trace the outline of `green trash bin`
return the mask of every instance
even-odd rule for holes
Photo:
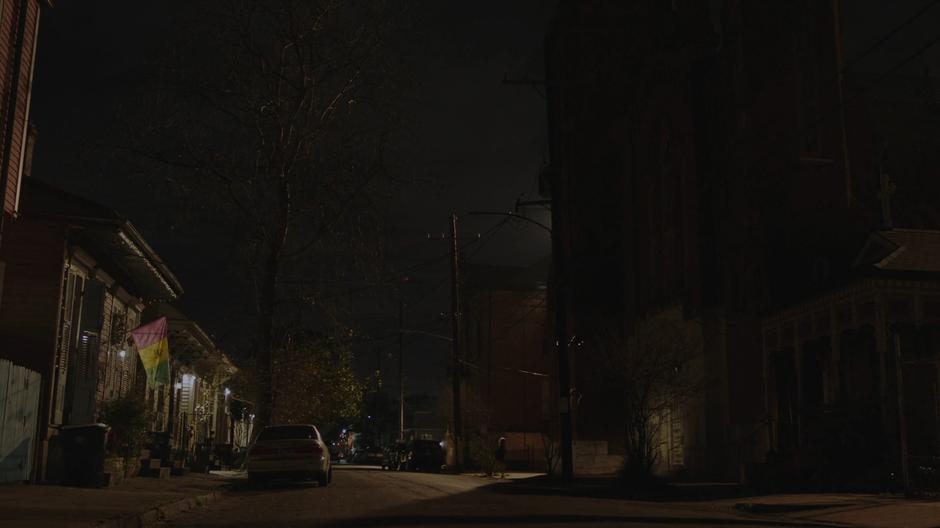
[[[73,486],[96,487],[102,484],[107,438],[110,427],[105,424],[98,424],[70,425],[61,427],[60,432],[62,439],[65,463],[64,484]]]

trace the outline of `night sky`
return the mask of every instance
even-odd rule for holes
[[[389,198],[385,269],[387,281],[377,288],[364,283],[350,285],[348,320],[362,335],[356,347],[360,373],[369,374],[380,357],[387,377],[398,376],[395,362],[398,298],[406,301],[406,328],[449,335],[449,290],[448,244],[439,238],[449,227],[449,214],[478,210],[510,210],[518,197],[537,198],[539,169],[547,162],[545,101],[534,87],[503,84],[503,78],[543,77],[542,43],[556,2],[551,0],[491,0],[467,2],[426,1],[415,4],[413,31],[403,39],[404,60],[412,72],[405,99],[406,124],[396,142],[402,155],[404,182]],[[186,2],[71,1],[56,2],[55,8],[45,12],[42,23],[31,114],[39,132],[33,176],[113,207],[133,221],[180,279],[186,291],[178,305],[219,340],[224,348],[238,349],[232,331],[246,307],[247,293],[233,287],[233,277],[215,271],[224,267],[236,239],[192,240],[189,227],[150,209],[151,197],[163,189],[135,185],[126,168],[109,160],[106,148],[124,108],[131,106],[153,58],[179,28],[175,9],[186,9]],[[547,234],[523,223],[510,223],[490,232],[498,217],[461,218],[469,262],[527,265],[547,256],[550,250]],[[450,343],[430,337],[409,337],[406,356],[409,391],[436,391],[445,381]],[[549,214],[543,210],[532,214],[547,223]],[[471,244],[476,233],[491,235]]]
[[[366,374],[376,367],[377,355],[385,366],[395,366],[388,355],[396,350],[397,302],[402,297],[408,305],[405,327],[448,335],[450,321],[440,313],[449,311],[447,242],[440,240],[452,211],[461,214],[471,210],[509,210],[518,197],[537,198],[538,170],[547,162],[545,101],[534,87],[503,84],[503,78],[543,77],[542,43],[556,2],[552,0],[426,1],[415,3],[413,29],[401,42],[411,81],[405,97],[406,125],[397,140],[404,164],[402,177],[406,180],[389,198],[385,269],[389,280],[380,287],[351,283],[349,322],[360,329],[365,339],[357,344],[360,372]],[[158,188],[141,188],[129,182],[125,169],[108,161],[95,146],[107,142],[122,109],[135,104],[134,95],[152,58],[181,26],[176,21],[177,9],[186,9],[186,2],[58,1],[42,21],[32,114],[40,132],[33,175],[113,207],[133,220],[182,281],[186,291],[178,305],[232,350],[239,347],[230,334],[245,306],[248,294],[233,287],[233,276],[216,272],[230,256],[233,239],[192,241],[188,227],[147,209],[151,193],[163,192]],[[845,59],[850,60],[930,1],[904,0],[895,2],[842,2]],[[471,262],[526,265],[546,257],[550,251],[547,234],[527,224],[509,223],[466,249]],[[414,336],[408,340],[409,388],[435,391],[444,381],[450,346],[446,341]],[[879,73],[931,37],[940,25],[940,8],[934,7],[909,28],[852,67],[855,71]],[[495,217],[463,218],[461,231],[470,241],[475,233],[486,233],[499,219]],[[935,47],[901,73],[918,73],[940,62],[940,52]],[[547,210],[533,213],[547,223]],[[390,272],[420,266],[405,275]],[[385,376],[398,375],[393,367]]]

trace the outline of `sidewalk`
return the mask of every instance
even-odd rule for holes
[[[682,509],[725,513],[748,519],[761,519],[798,525],[858,526],[872,528],[940,528],[940,501],[907,499],[896,496],[869,494],[828,494],[824,493],[784,494],[756,496],[748,495],[739,486],[729,483],[672,484],[663,496],[638,499],[618,489],[611,478],[583,478],[567,483],[531,474],[510,474],[506,486],[499,486],[498,491],[503,493],[571,496],[668,504]]]
[[[226,475],[190,475],[165,479],[133,478],[113,488],[94,489],[49,485],[0,485],[0,525],[5,528],[38,526],[64,528],[96,526],[115,527],[139,527],[143,522],[157,520],[163,515],[178,513],[217,499],[231,480]]]
[[[883,495],[855,494],[791,494],[754,497],[732,501],[721,501],[725,507],[730,507],[749,516],[772,517],[839,525],[893,528],[940,528],[940,502],[927,500],[907,499]]]

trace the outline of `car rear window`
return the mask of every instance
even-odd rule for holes
[[[308,426],[278,426],[265,428],[258,437],[258,441],[294,440],[295,439],[317,439],[317,434],[315,428]]]

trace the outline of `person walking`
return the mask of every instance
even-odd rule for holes
[[[497,478],[505,478],[506,476],[505,470],[506,470],[505,460],[506,452],[506,441],[505,437],[500,437],[495,452],[495,461],[493,473]]]

